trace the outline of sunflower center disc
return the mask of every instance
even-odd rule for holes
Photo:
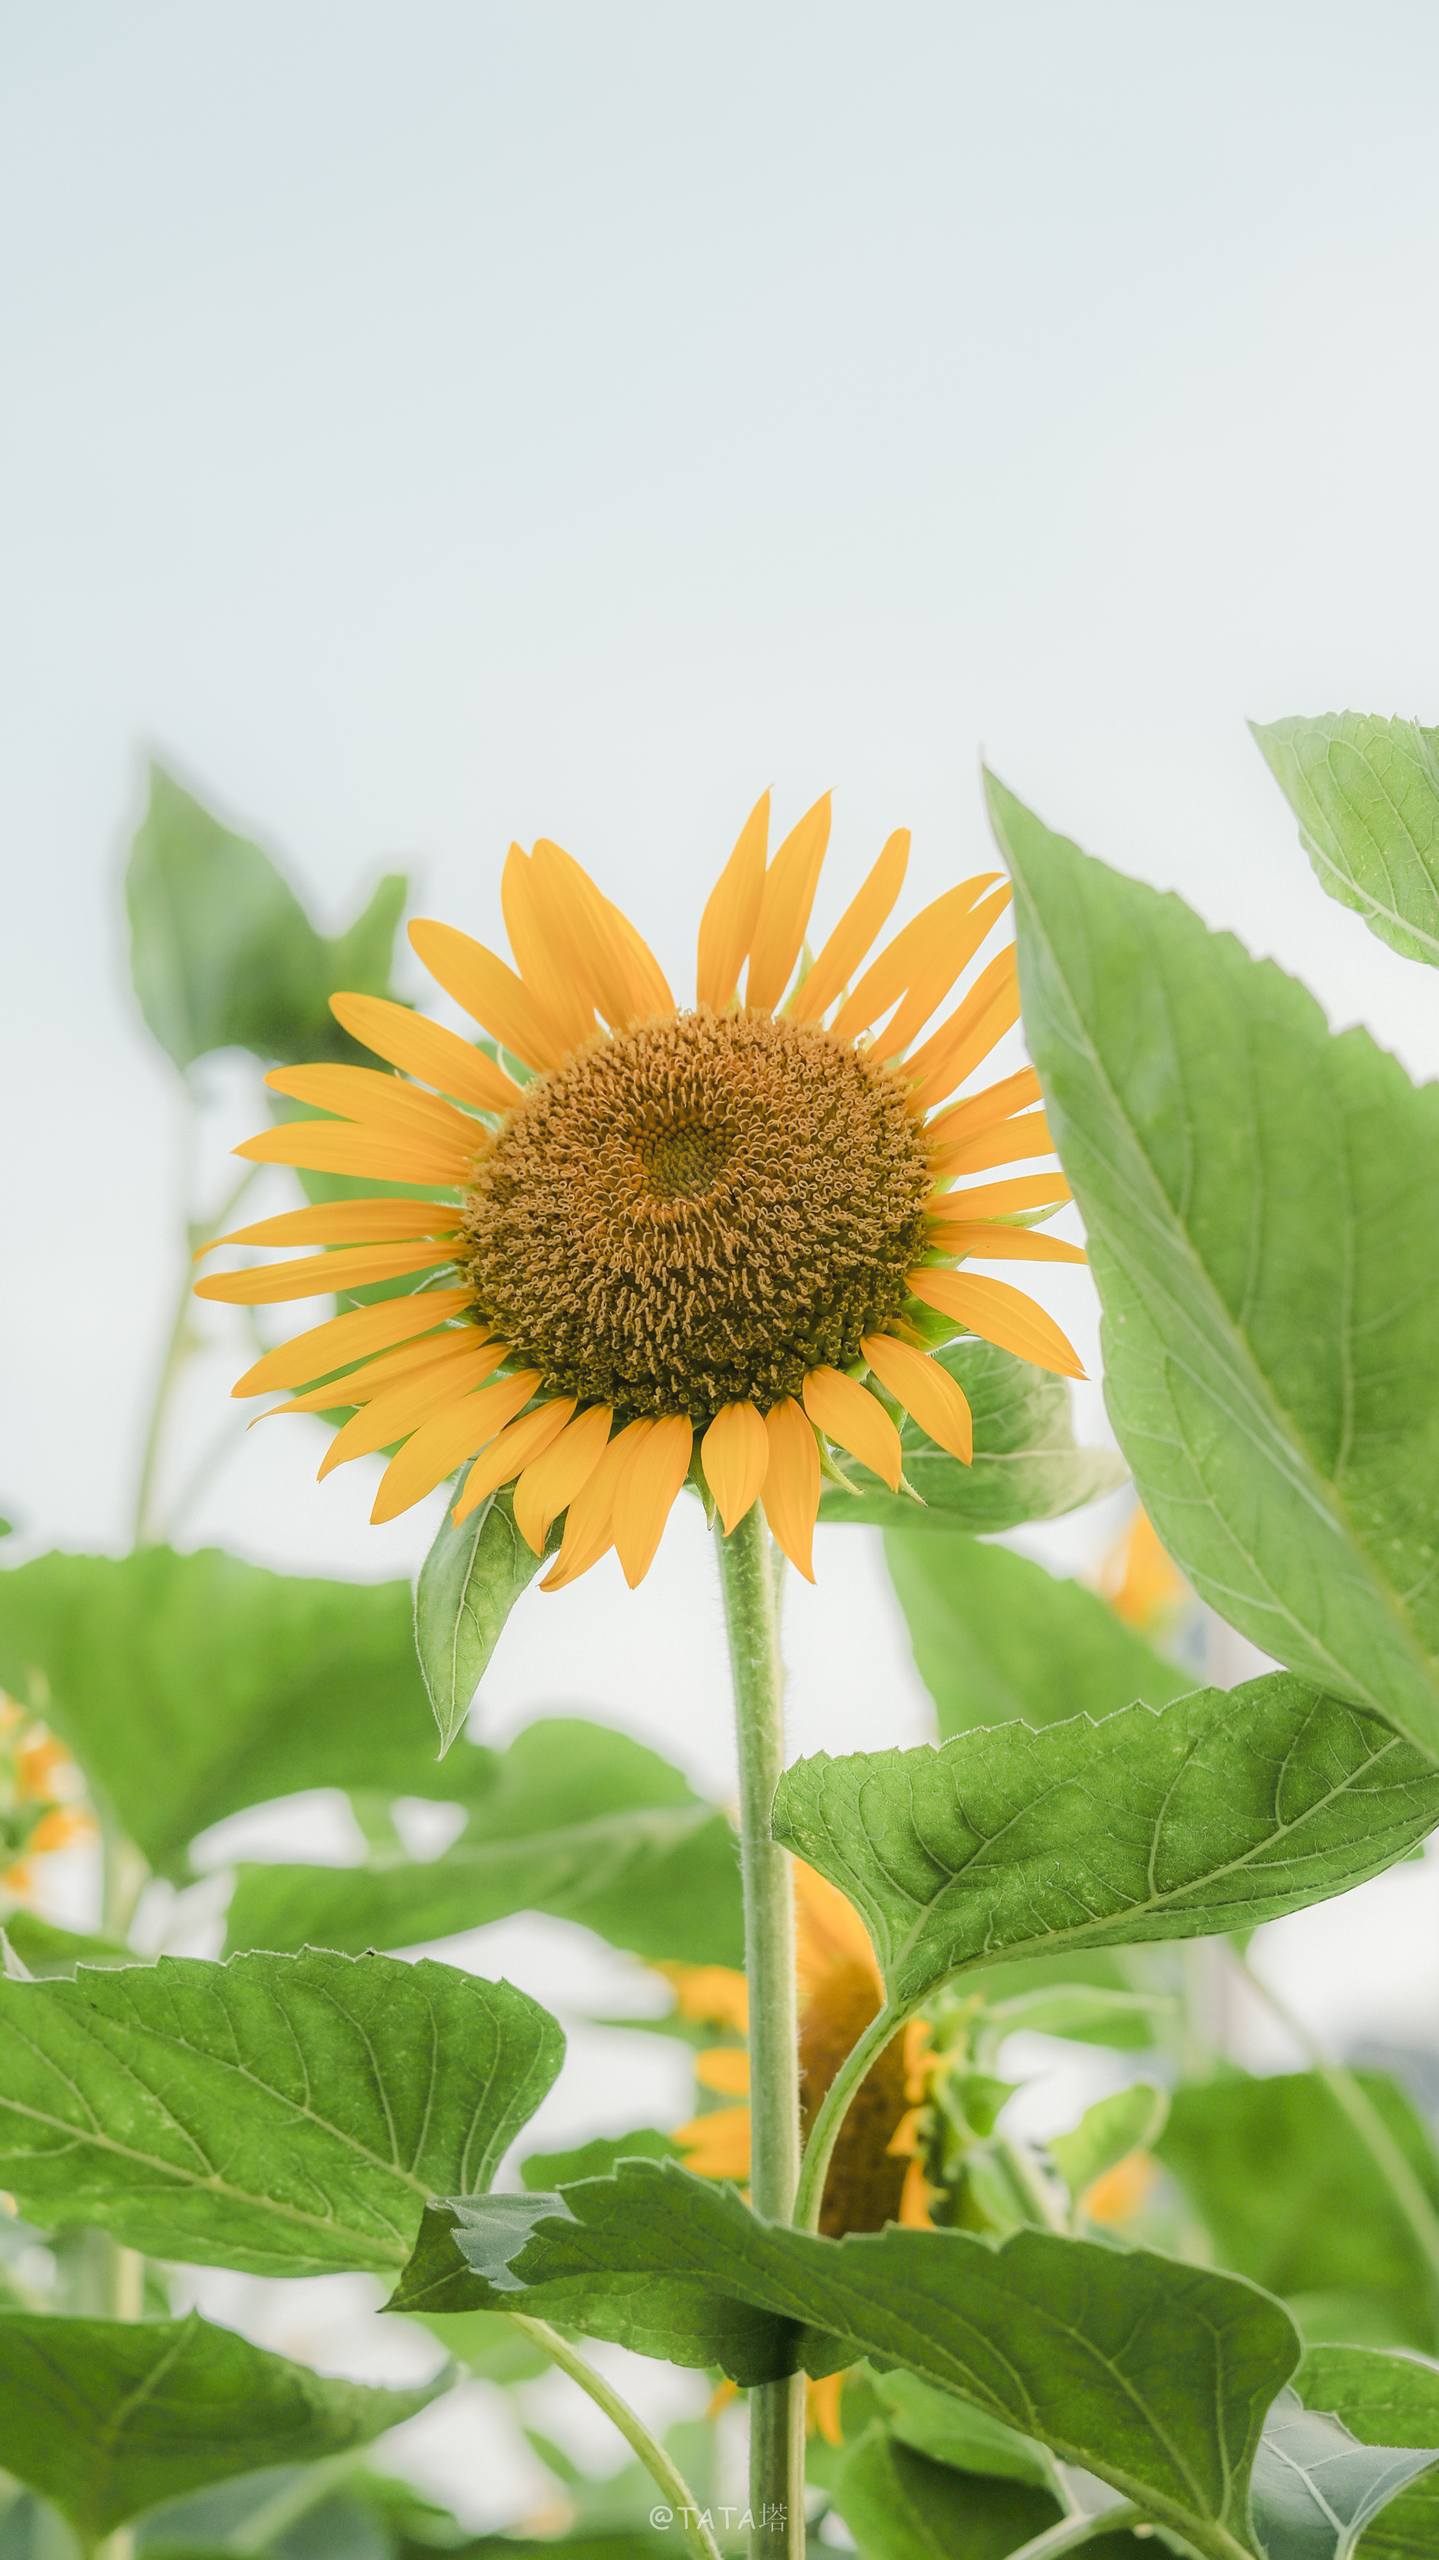
[[[693,1012],[638,1026],[580,1051],[525,1091],[466,1197],[468,1269],[481,1310],[552,1391],[609,1403],[626,1415],[683,1413],[700,1423],[733,1400],[768,1406],[799,1391],[808,1369],[854,1362],[863,1336],[895,1315],[924,1237],[924,1208],[930,1185],[920,1133],[897,1079],[816,1029],[766,1016]]]

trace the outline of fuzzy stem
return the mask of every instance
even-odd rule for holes
[[[547,2322],[521,2314],[509,2314],[513,2326],[573,2380],[617,2427],[659,2488],[669,2521],[678,2524],[697,2560],[721,2560],[718,2546],[693,2491],[662,2445],[592,2364]]]
[[[729,1643],[736,1721],[751,2076],[751,2201],[757,2215],[786,2224],[794,2211],[799,2168],[799,2074],[793,1895],[788,1853],[772,1839],[771,1812],[783,1765],[782,1681],[775,1568],[768,1534],[757,1504],[729,1537],[718,1537],[718,1556]],[[804,2389],[793,2375],[750,2390],[750,2560],[771,2560],[780,2551],[804,2560]]]

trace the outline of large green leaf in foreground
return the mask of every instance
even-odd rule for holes
[[[485,1757],[455,1753],[442,1772],[436,1763],[433,1723],[414,1653],[411,1592],[404,1582],[362,1585],[277,1574],[211,1549],[184,1556],[158,1546],[122,1558],[52,1552],[0,1576],[0,1684],[53,1721],[125,1828],[159,1869],[175,1869],[194,1835],[234,1811],[290,1793],[323,1786],[464,1799],[486,1783]]]
[[[1256,741],[1300,823],[1301,839],[1321,886],[1340,903],[1359,913],[1379,938],[1408,957],[1439,965],[1439,733],[1407,720],[1343,713],[1252,726]]]
[[[1296,2393],[1286,2390],[1270,2415],[1254,2467],[1253,2506],[1257,2538],[1267,2560],[1349,2560],[1359,2548],[1370,2549],[1367,2530],[1396,2497],[1439,2462],[1439,2447],[1407,2448],[1366,2441],[1331,2414],[1305,2407]]]
[[[1104,1316],[1106,1391],[1116,1432],[1159,1533],[1206,1599],[1262,1648],[1305,1676],[1382,1714],[1439,1756],[1439,1566],[1433,1486],[1439,1481],[1439,1288],[1439,1088],[1417,1089],[1362,1030],[1334,1037],[1303,987],[1205,927],[1186,907],[1083,856],[993,783],[993,822],[1014,877],[1026,1027],[1060,1152],[1082,1213]]]
[[[564,2045],[554,2020],[520,1991],[427,1962],[409,1966],[382,1956],[355,1959],[311,1950],[300,1956],[246,1955],[224,1966],[181,1958],[47,1982],[0,1981],[0,2181],[42,2225],[97,2224],[149,2253],[284,2277],[405,2264],[429,2197],[458,2184],[483,2190],[503,2153],[552,2084]]]
[[[1128,2253],[1027,2228],[999,2246],[960,2232],[899,2229],[836,2241],[760,2223],[738,2196],[671,2167],[632,2162],[559,2198],[457,2206],[453,2240],[472,2268],[470,2301],[534,2312],[693,2366],[713,2359],[722,2305],[751,2326],[725,2340],[727,2369],[752,2380],[782,2357],[821,2374],[863,2357],[920,2374],[1102,2477],[1218,2560],[1246,2552],[1247,2481],[1266,2412],[1298,2360],[1297,2337],[1280,2307],[1244,2283],[1140,2250]],[[396,2305],[436,2308],[438,2237],[434,2216]],[[465,2302],[463,2270],[450,2295],[455,2309]]]
[[[1380,1721],[1280,1673],[1225,1691],[1202,1689],[1157,1710],[1137,1705],[1096,1723],[1084,1717],[1038,1730],[1017,1723],[962,1736],[941,1747],[804,1759],[785,1772],[774,1807],[775,1835],[835,1883],[861,1911],[875,1941],[892,2002],[914,2003],[954,1975],[994,1960],[1250,1927],[1346,1889],[1387,1867],[1439,1822],[1439,1773]]]
[[[855,1491],[830,1483],[823,1488],[820,1516],[824,1521],[909,1530],[963,1530],[975,1534],[992,1534],[1073,1511],[1123,1482],[1124,1467],[1114,1450],[1081,1446],[1075,1440],[1068,1386],[1062,1381],[976,1339],[949,1342],[937,1356],[965,1390],[974,1418],[974,1463],[965,1466],[937,1447],[910,1417],[902,1420],[905,1477],[920,1500],[893,1493],[857,1463],[845,1465]]]
[[[895,1533],[886,1538],[886,1559],[913,1643],[916,1666],[936,1704],[941,1738],[1016,1717],[1041,1725],[1079,1713],[1101,1716],[1135,1700],[1160,1706],[1192,1685],[1191,1677],[1124,1624],[1097,1594],[1008,1549],[959,1535],[943,1538]]]
[[[734,1832],[722,1813],[695,1796],[685,1778],[659,1755],[605,1726],[559,1717],[530,1725],[495,1763],[496,1777],[457,1840],[437,1860],[419,1861],[389,1852],[355,1868],[278,1864],[243,1868],[229,1915],[230,1946],[295,1947],[309,1942],[355,1950],[432,1943],[529,1909],[576,1921],[618,1947],[648,1959],[739,1964],[744,1941]]]
[[[0,2466],[59,2505],[84,2536],[94,2536],[163,2501],[243,2472],[289,2462],[314,2461],[362,2446],[430,2403],[437,2386],[389,2391],[328,2379],[194,2316],[181,2320],[128,2324],[0,2312]]]

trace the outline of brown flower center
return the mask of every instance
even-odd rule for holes
[[[731,1400],[768,1406],[797,1392],[811,1367],[854,1363],[863,1336],[895,1315],[923,1237],[928,1178],[920,1132],[897,1079],[816,1029],[762,1015],[693,1012],[638,1026],[580,1051],[527,1090],[480,1169],[466,1202],[466,1260],[480,1309],[552,1390],[609,1403],[628,1415],[681,1413],[703,1422]]]

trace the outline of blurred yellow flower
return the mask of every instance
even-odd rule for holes
[[[0,1695],[0,1858],[0,1890],[16,1900],[29,1899],[34,1887],[34,1863],[65,1848],[94,1829],[89,1814],[74,1800],[79,1790],[79,1775],[62,1745],[12,1700]]]

